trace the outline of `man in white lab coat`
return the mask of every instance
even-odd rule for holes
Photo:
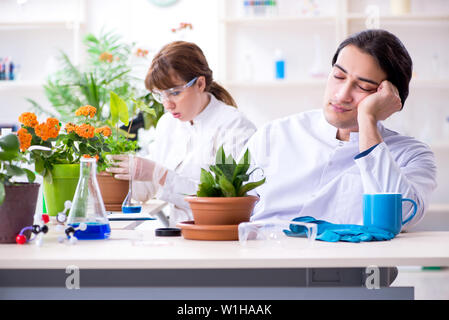
[[[260,198],[252,216],[252,220],[263,220],[275,217],[287,220],[302,216],[311,216],[317,219],[340,224],[363,224],[362,206],[364,193],[390,192],[400,193],[405,197],[415,200],[418,205],[418,210],[414,218],[405,227],[416,224],[423,216],[431,194],[436,186],[436,168],[433,154],[428,146],[410,137],[401,135],[384,127],[381,122],[402,109],[408,94],[408,88],[412,73],[412,61],[406,49],[397,37],[384,30],[366,30],[350,37],[339,46],[333,58],[331,71],[328,77],[322,109],[305,112],[274,121],[264,126],[249,140],[248,145],[255,166],[262,168],[267,179],[265,184],[255,189]],[[404,221],[412,212],[412,207],[403,206]]]
[[[434,156],[428,146],[412,138],[401,135],[384,127],[381,122],[402,109],[408,94],[409,83],[412,75],[412,60],[400,40],[392,34],[383,30],[366,30],[350,37],[341,43],[332,59],[332,69],[328,77],[322,109],[305,112],[274,121],[261,128],[249,140],[247,145],[251,153],[253,165],[262,168],[267,182],[254,190],[260,197],[250,220],[266,220],[274,217],[289,220],[302,216],[311,216],[316,219],[338,224],[363,224],[363,193],[391,192],[400,193],[405,197],[412,199],[419,205],[416,215],[404,228],[414,225],[423,217],[431,192],[436,188],[436,169]],[[327,285],[364,285],[367,274],[365,268],[312,268],[307,274],[312,275],[308,280],[308,286],[323,285],[322,279],[335,279]],[[380,286],[390,286],[398,274],[397,267],[380,268]],[[411,215],[412,207],[403,206],[403,220]],[[261,177],[253,176],[256,181]]]

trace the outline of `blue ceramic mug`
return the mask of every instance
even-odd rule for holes
[[[411,220],[415,215],[417,211],[417,205],[414,200],[406,198],[402,198],[402,194],[394,193],[380,193],[376,194],[364,194],[363,201],[363,222],[364,226],[380,228],[384,230],[389,231],[396,235],[401,231],[402,226]],[[413,212],[409,218],[403,221],[402,212],[402,203],[406,201],[413,204],[414,208]]]

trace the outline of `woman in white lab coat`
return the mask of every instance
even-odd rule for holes
[[[129,179],[131,173],[135,182],[133,190],[135,200],[145,201],[155,196],[170,203],[170,225],[174,225],[178,222],[192,219],[190,208],[184,197],[196,193],[200,178],[201,168],[208,169],[209,165],[214,163],[216,151],[223,145],[226,154],[232,154],[236,160],[247,141],[256,130],[256,126],[237,110],[235,101],[227,91],[213,80],[213,74],[201,49],[193,43],[177,41],[164,46],[154,57],[145,81],[146,88],[152,92],[155,99],[164,104],[166,112],[160,119],[156,128],[156,136],[147,158],[134,157],[134,165],[129,168],[128,157],[112,156],[118,163],[118,167],[109,168],[109,172],[116,173],[115,177],[119,179]]]

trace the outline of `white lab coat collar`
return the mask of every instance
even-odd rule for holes
[[[208,123],[209,119],[213,116],[216,108],[219,102],[218,101],[213,94],[207,93],[209,95],[210,99],[209,103],[207,105],[193,120],[193,125],[189,122],[187,122],[189,125],[195,127]]]
[[[345,143],[358,143],[359,141],[359,132],[350,132],[350,137],[349,141],[342,141],[338,139],[337,140],[336,134],[337,136],[337,128],[330,124],[326,119],[324,115],[324,110],[321,110],[320,124],[322,132],[328,141],[332,143],[333,144],[337,144],[342,142]],[[389,135],[387,129],[386,131],[383,125],[380,121],[377,124],[378,129],[382,137],[384,138]]]

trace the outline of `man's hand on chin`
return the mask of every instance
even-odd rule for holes
[[[385,79],[379,86],[376,93],[374,93],[368,96],[361,101],[358,106],[359,143],[359,151],[362,152],[377,144],[382,143],[382,138],[377,128],[377,122],[384,120],[391,116],[394,113],[401,110],[402,105],[397,88],[390,82]]]

